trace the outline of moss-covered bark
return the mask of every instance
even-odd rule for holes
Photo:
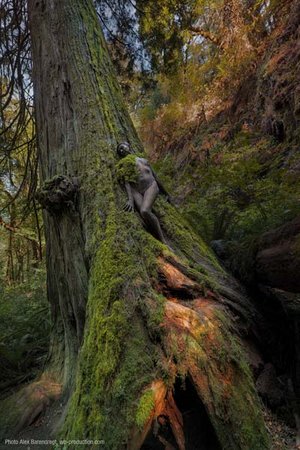
[[[90,0],[54,0],[50,2],[29,0],[29,6],[34,68],[34,81],[40,154],[41,177],[44,183],[58,175],[77,178],[80,186],[78,198],[70,205],[66,203],[59,211],[45,211],[45,224],[47,243],[48,289],[56,330],[56,345],[64,354],[63,381],[65,394],[72,393],[61,435],[65,438],[103,438],[107,449],[140,448],[157,415],[164,414],[169,418],[173,434],[180,449],[184,449],[184,428],[172,392],[177,377],[189,377],[206,409],[222,447],[233,449],[268,449],[268,442],[258,400],[231,316],[231,310],[237,315],[244,329],[250,329],[254,313],[249,302],[236,285],[224,272],[204,243],[163,199],[156,202],[156,211],[172,250],[158,242],[144,228],[138,215],[121,211],[126,197],[118,181],[116,146],[119,141],[127,139],[135,149],[142,150],[125,107],[93,6]],[[85,321],[84,336],[81,340],[82,322]],[[56,365],[60,359],[56,353]]]

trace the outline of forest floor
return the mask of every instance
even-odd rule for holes
[[[272,443],[272,450],[299,450],[300,447],[295,445],[296,439],[296,430],[290,427],[273,415],[270,410],[264,409],[264,417],[267,429],[271,437]]]
[[[52,403],[40,417],[31,425],[27,427],[15,436],[11,437],[10,441],[15,443],[0,444],[0,450],[45,450],[62,449],[64,446],[53,445],[53,443],[46,441],[54,441],[55,439],[53,432],[63,413],[63,406],[60,401],[57,401]]]
[[[43,415],[39,417],[35,423],[21,431],[18,435],[11,438],[11,441],[15,441],[15,443],[10,443],[0,445],[0,450],[58,450],[66,448],[62,445],[59,445],[59,439],[56,445],[48,441],[54,441],[53,429],[55,429],[57,424],[61,418],[63,413],[63,406],[58,400],[49,407],[47,409]],[[279,420],[272,414],[270,410],[264,409],[264,417],[266,425],[272,441],[272,450],[300,450],[300,447],[295,445],[296,439],[296,434],[295,430],[286,425],[283,421]],[[83,448],[84,447],[78,444],[77,449]],[[102,450],[109,450],[104,445]]]

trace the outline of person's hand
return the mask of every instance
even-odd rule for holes
[[[165,199],[169,204],[173,204],[172,197],[171,199],[170,195],[165,195]]]
[[[134,210],[134,203],[132,201],[128,200],[126,204],[124,205],[123,210],[129,212],[133,212]]]

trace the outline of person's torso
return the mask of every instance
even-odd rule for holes
[[[139,175],[138,181],[137,184],[137,188],[139,192],[144,193],[150,186],[155,180],[152,170],[147,160],[143,158],[137,157],[136,160],[136,165]]]

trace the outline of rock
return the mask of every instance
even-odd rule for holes
[[[255,378],[260,374],[264,366],[264,364],[262,356],[260,352],[253,342],[244,338],[243,340],[242,338],[243,347],[245,351],[248,363],[250,367]]]
[[[228,258],[228,254],[227,245],[226,241],[222,239],[218,239],[220,240],[212,240],[210,243],[210,245],[213,250],[218,257],[219,258],[223,261],[224,261]]]
[[[276,372],[274,366],[268,362],[264,367],[256,382],[256,387],[258,392],[263,399],[267,401],[269,405],[273,407],[278,406],[282,403],[283,397],[283,392],[280,384],[276,376]]]
[[[256,271],[256,275],[258,282],[268,286],[290,292],[300,292],[300,279],[299,275],[300,271],[300,216],[284,225],[266,233],[260,238],[255,264]]]
[[[259,290],[268,298],[272,300],[275,299],[280,302],[284,311],[285,311],[286,315],[293,319],[299,318],[300,312],[300,294],[292,292],[285,291],[277,288],[272,288],[268,286],[263,285],[259,285]]]

